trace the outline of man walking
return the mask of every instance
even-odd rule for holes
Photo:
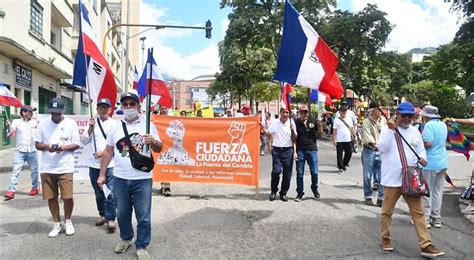
[[[363,122],[362,133],[363,150],[362,151],[361,158],[363,169],[363,179],[364,197],[366,205],[374,205],[372,199],[372,190],[371,185],[373,176],[375,183],[380,183],[381,175],[381,157],[376,145],[382,127],[386,126],[386,119],[382,116],[380,108],[376,102],[371,102],[369,106],[370,114]],[[377,187],[378,193],[376,206],[382,207],[383,197],[383,187],[379,184]]]
[[[268,200],[272,201],[276,198],[276,194],[278,191],[278,186],[280,177],[280,173],[283,173],[280,194],[280,200],[287,202],[288,200],[287,193],[290,187],[291,177],[292,175],[293,161],[296,157],[294,140],[295,142],[296,136],[294,121],[289,118],[289,111],[285,108],[280,108],[280,116],[278,120],[273,120],[269,128],[265,129],[261,123],[261,128],[268,137],[273,138],[272,161],[271,186],[271,193]]]
[[[35,196],[39,193],[38,184],[38,168],[36,150],[34,139],[36,132],[38,123],[36,119],[32,119],[32,113],[37,109],[27,105],[21,108],[20,111],[21,119],[15,119],[10,126],[10,137],[16,136],[16,148],[14,153],[12,173],[11,176],[8,190],[4,195],[6,200],[10,200],[14,198],[21,171],[25,161],[27,161],[31,172],[32,186],[29,196]]]
[[[43,199],[48,200],[48,204],[54,223],[53,228],[49,234],[49,237],[57,237],[62,230],[60,219],[60,211],[58,202],[59,190],[64,204],[64,212],[65,222],[64,226],[66,235],[73,235],[75,232],[71,219],[74,204],[73,197],[74,151],[79,148],[80,137],[77,125],[75,121],[63,115],[64,109],[64,102],[59,98],[53,98],[49,103],[48,112],[51,116],[40,121],[35,139],[36,143],[36,147],[41,153],[41,162],[40,167],[43,195]]]
[[[97,106],[97,118],[91,118],[89,122],[89,127],[86,135],[82,136],[82,143],[90,146],[90,150],[94,152],[88,157],[89,175],[91,183],[95,193],[96,204],[100,217],[96,220],[95,225],[100,226],[107,224],[107,228],[110,233],[114,232],[116,228],[115,222],[116,214],[116,208],[113,194],[111,194],[106,198],[103,191],[98,187],[97,180],[99,175],[101,160],[106,144],[106,139],[110,132],[117,127],[116,121],[110,118],[109,114],[111,111],[111,104],[110,100],[106,98],[98,99]],[[113,190],[113,161],[111,161],[106,170],[106,179],[105,183],[110,190]]]
[[[295,121],[297,136],[296,140],[297,160],[296,166],[297,176],[297,196],[295,199],[296,202],[301,202],[304,195],[304,166],[306,161],[310,170],[311,178],[311,189],[316,200],[320,199],[320,194],[318,191],[318,156],[317,139],[321,137],[323,133],[321,124],[316,120],[310,117],[309,116],[309,110],[307,105],[301,105],[299,109],[299,119]]]
[[[333,126],[333,143],[336,147],[337,157],[337,166],[340,174],[347,170],[352,154],[352,140],[354,133],[354,128],[355,126],[352,119],[347,115],[347,108],[342,107],[339,112],[339,117],[336,117]]]
[[[411,125],[415,112],[413,106],[410,102],[401,102],[397,109],[396,115],[397,119],[396,123],[391,120],[387,122],[388,128],[384,127],[380,134],[377,146],[382,156],[382,166],[381,183],[384,187],[384,200],[382,205],[381,218],[381,246],[384,251],[393,251],[391,232],[391,224],[393,211],[398,200],[402,195],[408,205],[418,238],[421,249],[421,255],[427,257],[433,257],[445,254],[431,244],[431,238],[426,225],[423,212],[423,203],[421,197],[410,197],[402,194],[402,166],[400,154],[395,135],[401,134],[408,143],[402,141],[401,149],[404,149],[408,166],[414,166],[418,163],[425,166],[427,163],[425,159],[426,153],[421,135],[417,129]],[[415,154],[409,149],[408,144],[413,148],[420,157],[419,161]]]
[[[136,252],[138,259],[150,259],[150,256],[146,249],[150,242],[151,238],[151,207],[152,185],[152,172],[141,171],[131,166],[130,151],[132,149],[144,156],[148,156],[151,151],[147,150],[148,145],[154,152],[160,152],[162,149],[162,144],[154,124],[150,124],[150,134],[145,134],[146,124],[145,119],[139,116],[140,106],[138,95],[131,93],[123,94],[120,100],[122,108],[124,112],[124,120],[107,135],[106,145],[101,162],[100,174],[97,182],[101,189],[106,182],[106,174],[107,168],[113,157],[114,160],[114,183],[113,194],[116,202],[117,210],[117,218],[120,230],[120,236],[121,240],[115,248],[115,252],[121,254],[127,251],[130,246],[135,242]],[[135,240],[134,231],[132,225],[132,213],[134,209],[137,223],[136,231],[137,235]],[[124,129],[127,128],[128,136],[125,136]],[[131,143],[132,147],[129,147],[127,143]]]
[[[423,197],[425,218],[428,228],[432,225],[437,228],[441,228],[441,210],[443,194],[444,177],[448,167],[448,157],[445,144],[446,142],[448,133],[446,124],[440,120],[440,116],[438,113],[438,108],[434,106],[428,105],[422,109],[421,116],[425,123],[422,135],[423,140],[426,151],[428,164],[423,169],[423,175],[427,182],[430,189],[430,197]]]

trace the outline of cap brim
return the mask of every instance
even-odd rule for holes
[[[396,110],[401,114],[406,114],[415,115],[415,112],[410,110]]]
[[[97,106],[100,105],[106,105],[110,107],[111,107],[111,104],[106,103],[104,102],[100,102],[102,103],[98,103]]]
[[[138,98],[136,98],[129,96],[127,96],[120,99],[121,104],[122,102],[123,104],[124,100],[129,99],[131,99],[139,103],[140,101],[139,102]]]
[[[61,113],[65,110],[64,109],[56,108],[48,108],[48,113]]]

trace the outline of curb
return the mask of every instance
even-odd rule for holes
[[[12,169],[12,166],[0,166],[0,174],[9,173],[11,173]],[[29,166],[28,165],[24,165],[22,169],[23,170],[29,170]]]

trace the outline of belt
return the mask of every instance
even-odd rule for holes
[[[375,148],[368,145],[363,145],[363,147],[371,150],[377,151],[379,150]]]
[[[282,151],[284,151],[294,148],[290,146],[291,147],[279,147],[273,146],[273,150],[274,149]]]

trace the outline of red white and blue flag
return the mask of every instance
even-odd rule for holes
[[[283,108],[289,111],[291,110],[291,102],[292,98],[291,95],[292,89],[292,85],[288,83],[281,82],[281,108]]]
[[[137,69],[135,65],[134,67],[134,70],[133,83],[132,87],[135,91],[137,88],[140,77]]]
[[[338,77],[335,73],[338,65],[338,59],[334,53],[323,40],[314,29],[298,12],[287,0],[285,4],[283,32],[280,46],[276,72],[273,79],[314,89],[318,89],[323,85],[338,87],[333,77]],[[325,92],[336,98],[332,93],[325,88]],[[339,91],[342,93],[342,86]]]
[[[21,108],[23,105],[21,101],[17,99],[14,95],[7,87],[4,83],[0,82],[0,105],[5,106],[13,106]]]
[[[172,98],[170,92],[166,83],[160,72],[158,70],[157,64],[154,59],[151,53],[151,51],[149,48],[147,62],[143,72],[138,82],[137,89],[139,96],[144,97],[150,94],[159,98],[156,103],[164,107],[168,108],[172,108]],[[150,80],[151,82],[151,92],[148,91]],[[151,76],[150,73],[150,67],[151,69]]]
[[[114,75],[108,64],[108,63],[99,49],[98,39],[87,14],[87,10],[80,0],[79,0],[80,18],[81,23],[80,24],[79,42],[75,61],[73,85],[87,87],[91,99],[95,102],[99,99],[104,98],[108,98],[111,102],[113,109],[115,106],[117,95],[117,90]]]

